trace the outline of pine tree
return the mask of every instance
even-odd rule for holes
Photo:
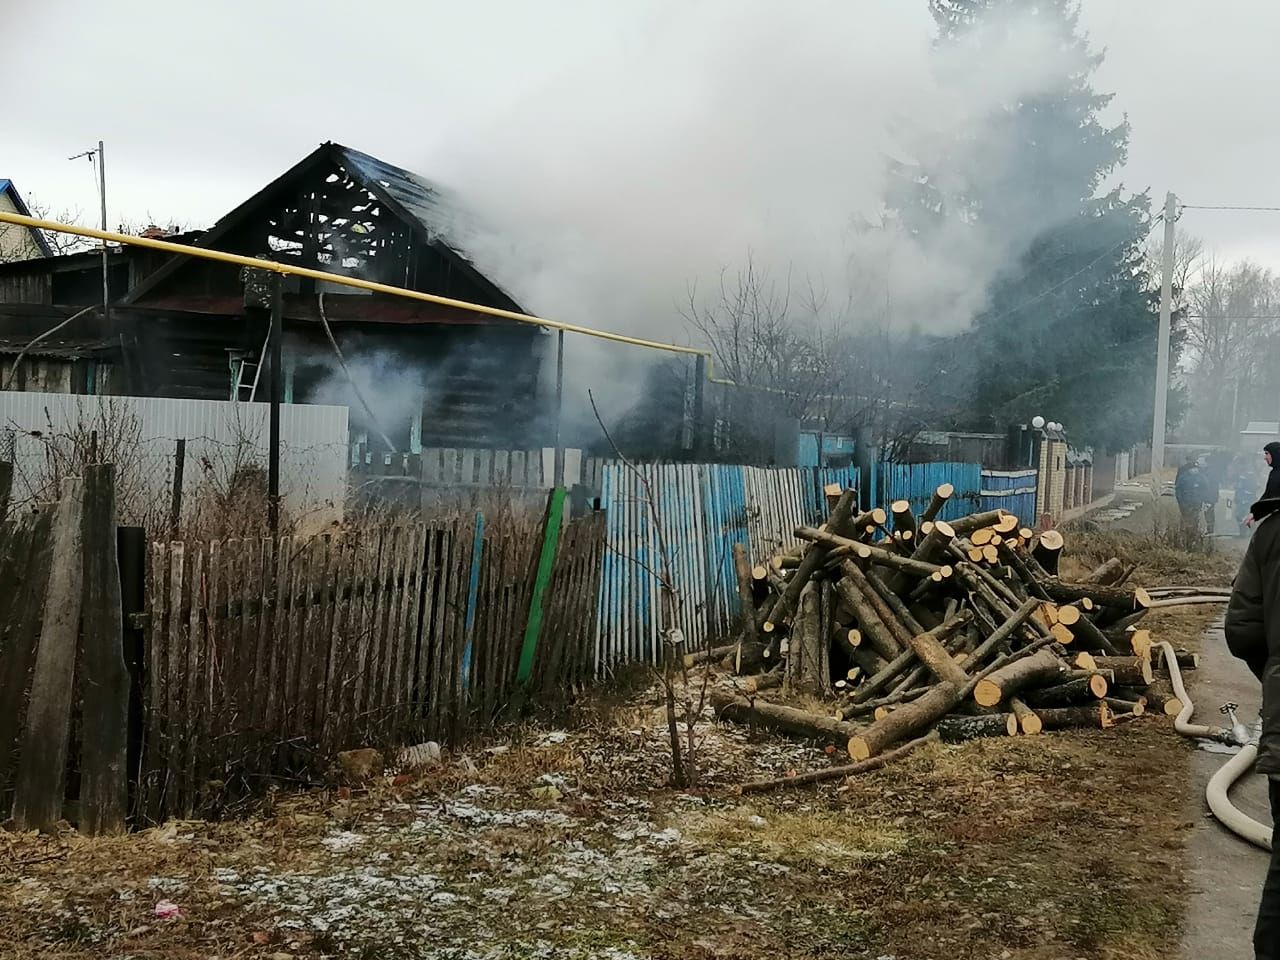
[[[1067,68],[1033,93],[999,104],[959,142],[935,153],[942,161],[904,170],[896,202],[903,227],[923,237],[942,219],[958,220],[986,236],[1027,238],[988,290],[988,304],[967,332],[938,346],[945,352],[948,383],[939,384],[939,397],[952,397],[946,412],[952,424],[999,429],[1038,414],[1065,424],[1073,441],[1117,450],[1150,435],[1158,304],[1139,249],[1151,226],[1148,197],[1101,187],[1127,158],[1128,120],[1108,127],[1099,116],[1112,97],[1092,90],[1091,76],[1102,60],[1080,32],[1076,5],[1068,0],[929,0],[939,32],[936,52],[940,59],[962,48],[967,58],[998,55],[1030,27],[1051,39]]]

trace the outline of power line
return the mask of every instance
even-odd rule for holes
[[[1179,202],[1180,209],[1235,211],[1280,212],[1280,206],[1240,205],[1203,205],[1187,204]]]
[[[1047,288],[1040,293],[1016,307],[1009,309],[986,321],[992,323],[1003,319],[1033,305],[1063,286],[1087,272],[1104,259],[1123,247],[1132,243],[1132,238],[1127,237],[1107,250],[1076,272]],[[1158,222],[1164,218],[1162,214],[1152,222]]]

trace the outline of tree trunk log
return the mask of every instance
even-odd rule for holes
[[[1142,587],[1130,588],[1093,584],[1083,584],[1069,583],[1053,577],[1041,581],[1042,586],[1052,599],[1060,603],[1071,603],[1087,598],[1100,605],[1113,608],[1127,615],[1136,611],[1148,609],[1152,600]]]
[[[1020,730],[1025,735],[1037,735],[1043,730],[1043,724],[1038,714],[1019,698],[1012,697],[1008,700],[1010,709],[1017,719]]]
[[[1084,579],[1084,583],[1103,585],[1109,585],[1117,581],[1124,572],[1125,565],[1119,558],[1113,557],[1092,570]]]
[[[789,642],[787,664],[787,673],[790,683],[798,690],[816,695],[825,692],[822,680],[823,672],[821,662],[828,654],[827,645],[823,643],[819,591],[816,584],[811,582],[802,593]]]
[[[1001,518],[1007,515],[1005,510],[1000,509],[973,514],[951,521],[951,526],[957,536],[964,537],[979,529],[992,526],[999,522]]]
[[[768,615],[767,624],[777,625],[786,621],[794,610],[804,587],[822,565],[826,557],[827,549],[815,543],[806,550],[799,565],[792,575],[785,592],[777,598]],[[827,526],[829,530],[840,530],[849,522],[854,500],[854,491],[850,490],[842,494],[837,504],[828,517]]]
[[[878,596],[888,605],[909,635],[921,633],[938,625],[926,626],[919,621],[907,606],[900,596],[893,592],[884,579],[873,567],[864,571],[867,581]]]
[[[1130,714],[1136,717],[1144,716],[1146,710],[1145,699],[1133,700],[1110,696],[1105,698],[1105,703],[1116,714]]]
[[[1162,678],[1158,678],[1144,688],[1148,704],[1154,711],[1175,717],[1179,714],[1185,705],[1175,694],[1169,682]]]
[[[712,689],[711,703],[718,717],[736,722],[757,725],[783,733],[833,743],[846,743],[859,732],[856,727],[830,717],[813,714],[806,711],[758,700],[753,701],[721,689]]]
[[[1199,669],[1199,654],[1188,651],[1184,649],[1175,650],[1175,660],[1182,671]],[[1167,669],[1165,654],[1163,648],[1153,647],[1156,664],[1162,669]],[[1147,631],[1135,631],[1139,633],[1147,633]]]
[[[1003,700],[1027,688],[1043,686],[1055,682],[1067,669],[1058,656],[1045,648],[1032,655],[1019,658],[992,673],[975,685],[974,698],[981,706],[994,707]]]
[[[1038,713],[1046,730],[1054,730],[1085,727],[1107,729],[1112,725],[1113,720],[1110,708],[1102,701],[1090,705],[1040,710]]]
[[[920,747],[938,740],[937,732],[930,732],[924,736],[904,744],[879,756],[857,763],[839,766],[783,778],[745,783],[739,788],[741,793],[758,793],[780,788],[798,787],[815,783],[841,779],[878,769]]]
[[[917,529],[917,522],[912,512],[909,500],[902,499],[892,502],[890,511],[893,519],[893,528],[895,533],[909,531],[914,534]]]
[[[843,578],[837,582],[836,587],[842,601],[855,613],[864,642],[887,660],[891,660],[903,652],[892,631],[880,618],[873,605],[852,580]]]
[[[1025,690],[1022,698],[1026,704],[1034,709],[1066,707],[1094,700],[1100,700],[1106,697],[1109,687],[1105,678],[1097,673],[1089,677],[1072,680],[1064,683],[1033,690]]]
[[[875,589],[860,567],[848,560],[844,560],[839,568],[844,577],[851,581],[857,589],[861,597],[868,602],[882,623],[888,628],[896,643],[895,656],[906,648],[911,638],[911,632],[898,617],[895,611]]]
[[[734,543],[732,552],[741,608],[741,617],[743,629],[739,643],[759,643],[759,637],[754,609],[754,581],[753,572],[748,559],[745,546],[740,543]]]
[[[950,483],[944,483],[936,488],[929,504],[919,519],[921,524],[935,521],[942,510],[954,494],[954,486]]]
[[[933,724],[958,704],[961,698],[961,689],[953,684],[943,682],[937,685],[921,697],[896,709],[885,718],[850,736],[847,742],[847,747],[850,757],[856,761],[862,761],[881,753],[894,744]]]
[[[1033,549],[1032,554],[1043,570],[1053,576],[1057,575],[1059,567],[1059,560],[1064,544],[1064,539],[1061,533],[1055,530],[1048,530],[1041,535]]]
[[[736,643],[698,651],[684,655],[683,660],[685,667],[689,668],[710,662],[716,662],[731,654],[737,654],[739,645]]]
[[[1113,671],[1117,685],[1141,687],[1149,685],[1155,678],[1153,666],[1149,658],[1118,656],[1094,657],[1097,669]]]
[[[1013,713],[1006,714],[998,713],[989,715],[967,716],[947,716],[940,719],[935,727],[943,743],[957,743],[980,738],[1014,736],[1018,730],[1018,720]]]

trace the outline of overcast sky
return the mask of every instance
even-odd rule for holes
[[[833,57],[908,62],[927,48],[932,27],[924,0],[851,0],[786,4],[586,0],[365,3],[132,0],[0,0],[5,25],[0,77],[6,95],[0,130],[0,175],[53,209],[72,208],[96,220],[97,199],[91,165],[66,157],[106,140],[110,222],[157,220],[206,226],[320,143],[334,139],[420,172],[466,185],[472,169],[483,166],[494,197],[512,202],[582,175],[566,159],[584,152],[598,168],[644,158],[624,171],[629,180],[665,182],[664,162],[689,166],[689,154],[650,143],[666,127],[627,123],[630,114],[682,115],[705,96],[676,66],[647,56],[652,38],[688,37],[676,50],[691,61],[718,63],[725,51],[750,52],[742,79],[730,72],[716,109],[752,110],[753,104],[733,104],[731,94],[780,59],[775,46],[801,51],[780,76],[777,109],[793,123],[841,124],[841,116],[807,116],[805,104],[826,102],[814,93],[845,77],[830,68]],[[1280,205],[1280,183],[1274,170],[1280,135],[1271,98],[1280,85],[1280,61],[1272,48],[1280,30],[1280,4],[1267,0],[1083,0],[1084,25],[1108,58],[1095,79],[1098,89],[1115,92],[1114,114],[1127,113],[1134,128],[1123,183],[1161,199],[1170,188],[1188,203]],[[1187,212],[1181,223],[1224,258],[1251,257],[1280,267],[1280,214]],[[853,95],[868,109],[912,115],[915,92],[896,79],[878,85],[874,70],[859,75]],[[764,165],[743,179],[752,196],[769,196],[774,170]],[[696,172],[711,187],[734,161],[720,155],[716,169]],[[755,153],[746,140],[723,147],[728,158]],[[612,140],[610,152],[593,153],[596,136]],[[772,122],[744,129],[768,139]],[[698,185],[676,177],[671,182],[695,195]],[[636,232],[633,243],[656,243],[654,236]],[[795,205],[795,194],[782,192],[777,202]]]

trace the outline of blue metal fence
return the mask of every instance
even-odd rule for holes
[[[1024,525],[1035,525],[1036,495],[1038,473],[1034,468],[1014,471],[983,470],[981,474],[980,507],[983,511],[1000,508],[1017,515]]]
[[[945,482],[954,485],[954,494],[940,513],[940,519],[953,519],[974,512],[979,506],[982,470],[979,464],[943,462],[901,464],[879,463],[879,502],[886,505],[896,500],[905,499],[911,502],[913,512],[918,515],[927,507],[936,489]]]
[[[657,661],[661,639],[658,633],[662,562],[661,544],[666,544],[667,564],[679,598],[675,620],[691,649],[702,647],[708,635],[724,632],[740,610],[731,554],[735,543],[742,543],[757,563],[794,541],[794,526],[821,521],[827,512],[822,490],[829,483],[857,487],[858,471],[856,467],[768,469],[733,465],[646,464],[633,468],[611,462],[603,467],[600,502],[606,511],[606,550],[598,599],[597,670],[606,670],[625,662]],[[650,493],[658,505],[658,531],[648,505]]]

